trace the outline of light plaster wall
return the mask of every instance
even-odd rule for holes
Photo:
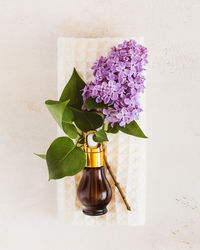
[[[85,1],[77,0],[31,0],[0,0],[0,167],[0,249],[5,250],[17,249],[60,250],[98,250],[102,249],[111,250],[169,250],[200,249],[200,102],[200,36],[199,32],[200,16],[200,0],[192,0],[89,0]],[[57,79],[56,66],[57,61],[56,48],[58,36],[89,37],[132,36],[144,36],[146,45],[149,50],[149,59],[147,95],[147,133],[149,137],[147,144],[147,221],[146,226],[138,227],[114,227],[94,228],[69,226],[57,220],[56,205],[56,182],[48,182],[47,169],[43,161],[33,156],[32,152],[43,152],[56,135],[56,128],[44,105],[44,100],[48,98],[56,98]]]

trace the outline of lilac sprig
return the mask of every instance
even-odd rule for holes
[[[105,123],[111,122],[112,126],[116,123],[123,127],[131,122],[131,121],[139,119],[139,114],[142,110],[139,101],[139,94],[144,92],[144,83],[145,77],[141,74],[145,70],[144,66],[148,63],[147,58],[147,50],[144,46],[137,44],[135,40],[128,41],[125,41],[117,46],[112,47],[108,57],[101,57],[96,61],[92,67],[93,73],[95,79],[83,88],[83,101],[90,97],[94,99],[98,103],[102,102],[108,105],[108,108],[103,108],[103,113],[105,116]]]

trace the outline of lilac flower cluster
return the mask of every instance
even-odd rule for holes
[[[139,119],[139,113],[143,110],[140,108],[139,97],[139,93],[144,92],[144,82],[145,78],[142,74],[144,67],[147,63],[147,49],[141,45],[137,44],[135,40],[128,41],[125,41],[117,46],[112,48],[109,57],[100,57],[100,59],[96,61],[92,67],[93,73],[95,80],[86,85],[82,92],[84,102],[87,98],[91,97],[95,99],[97,103],[103,102],[109,106],[103,109],[103,114],[105,114],[105,123],[111,122],[112,126],[116,123],[123,127],[131,122],[131,121]]]

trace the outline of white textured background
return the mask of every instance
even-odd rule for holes
[[[79,0],[36,0],[32,1],[24,0],[0,0],[0,126],[0,249],[5,250],[91,250],[95,249],[116,250],[169,250],[200,249],[200,97],[200,36],[199,32],[200,16],[200,0],[194,0],[92,0],[83,1]],[[147,145],[147,221],[146,226],[131,228],[125,226],[119,227],[93,228],[68,226],[56,220],[56,183],[47,181],[47,169],[43,161],[33,156],[32,151],[42,152],[56,136],[56,128],[43,103],[44,99],[55,98],[57,94],[56,87],[56,42],[58,36],[90,37],[113,36],[143,36],[150,53],[149,61],[147,99],[147,133],[149,137]]]

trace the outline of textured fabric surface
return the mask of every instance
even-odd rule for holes
[[[87,216],[82,213],[82,208],[77,198],[76,189],[80,180],[82,173],[79,174],[74,177],[67,177],[58,181],[58,213],[60,218],[69,224],[80,225],[104,225],[109,224],[132,225],[143,225],[145,222],[145,140],[132,137],[122,133],[115,135],[109,135],[109,142],[107,146],[107,153],[108,160],[117,179],[121,186],[132,209],[132,211],[128,211],[125,206],[120,195],[107,171],[106,172],[107,177],[112,187],[113,194],[112,199],[108,207],[108,213],[102,216],[96,217]],[[87,83],[93,79],[91,67],[95,60],[101,56],[101,55],[106,56],[112,46],[122,42],[126,38],[99,38],[93,39],[77,38],[59,38],[58,43],[58,95],[60,95],[66,83],[69,79],[75,66],[80,75],[85,81]],[[140,119],[140,124],[143,130],[145,130],[144,121],[145,112],[142,112]],[[133,38],[139,43],[143,44],[143,38]],[[144,103],[144,95],[141,99],[143,109],[145,110]],[[63,135],[62,131],[58,127],[58,136]]]

